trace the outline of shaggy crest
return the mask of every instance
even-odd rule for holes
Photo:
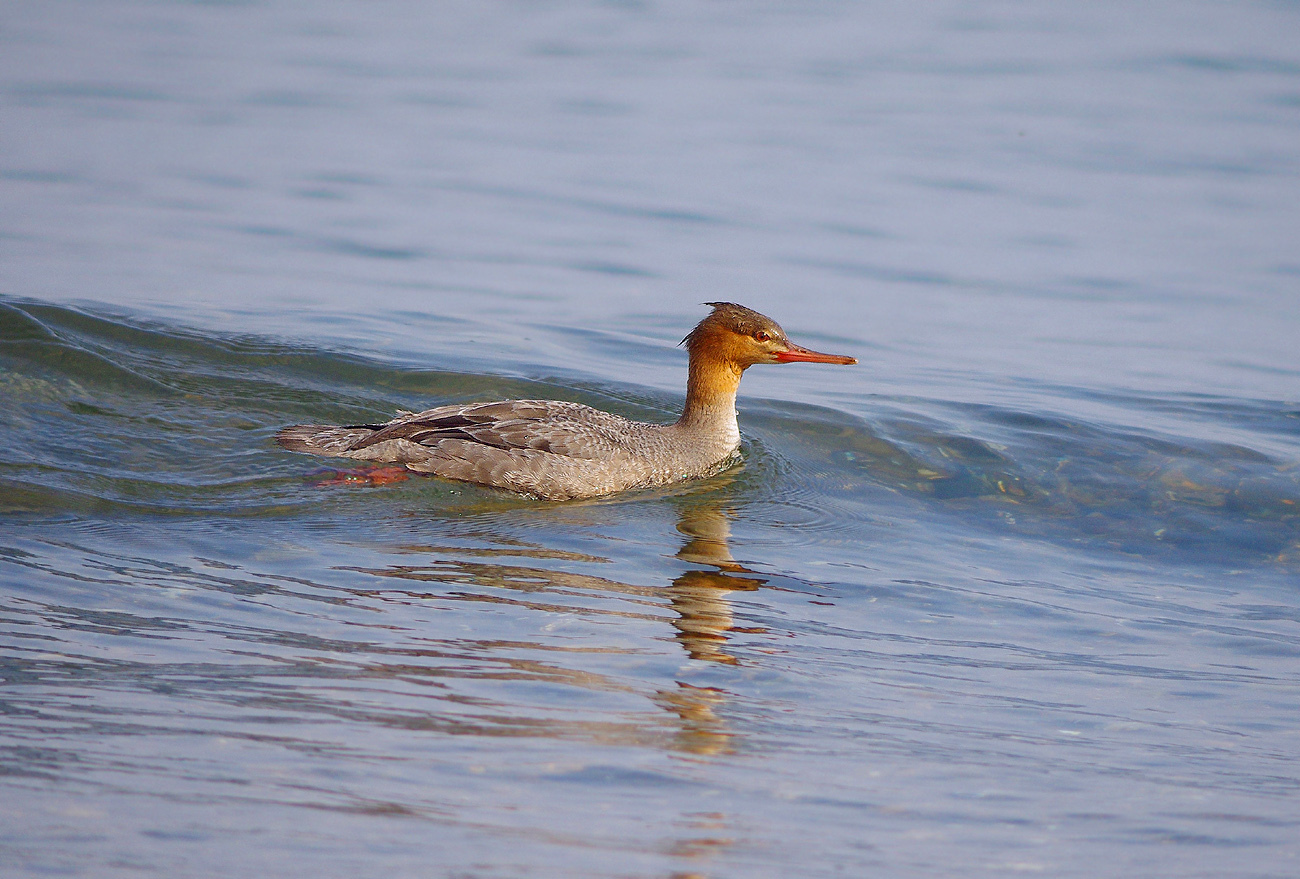
[[[760,330],[765,330],[774,340],[787,341],[784,331],[775,321],[760,313],[739,304],[727,302],[710,302],[705,304],[713,308],[712,313],[702,320],[679,344],[692,351],[711,334],[721,330],[727,331],[743,336],[751,336]]]

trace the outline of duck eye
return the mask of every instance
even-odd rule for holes
[[[754,332],[753,338],[759,342],[765,342],[769,341],[771,337],[769,333],[762,330]]]

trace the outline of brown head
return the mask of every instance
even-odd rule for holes
[[[713,359],[732,364],[741,371],[757,363],[814,362],[846,365],[858,362],[853,357],[819,353],[791,343],[782,328],[773,320],[751,309],[732,303],[715,302],[706,304],[713,307],[712,313],[702,320],[682,342],[694,361]]]

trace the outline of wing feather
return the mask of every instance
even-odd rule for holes
[[[619,438],[627,433],[628,420],[580,404],[551,401],[510,401],[470,406],[443,407],[397,418],[353,443],[350,450],[357,451],[391,440],[402,440],[432,448],[453,440],[505,451],[528,450],[581,459],[605,459],[620,447]]]

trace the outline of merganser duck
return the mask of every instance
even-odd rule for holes
[[[554,501],[578,499],[702,478],[720,472],[738,456],[740,440],[735,401],[743,371],[753,364],[803,362],[855,365],[854,357],[818,353],[791,343],[778,323],[757,312],[733,303],[718,302],[682,342],[689,354],[687,394],[682,416],[672,424],[656,424],[634,421],[575,402],[523,400],[445,406],[398,417],[383,424],[344,426],[302,425],[283,428],[275,440],[291,451],[401,465],[410,471],[499,488]]]

